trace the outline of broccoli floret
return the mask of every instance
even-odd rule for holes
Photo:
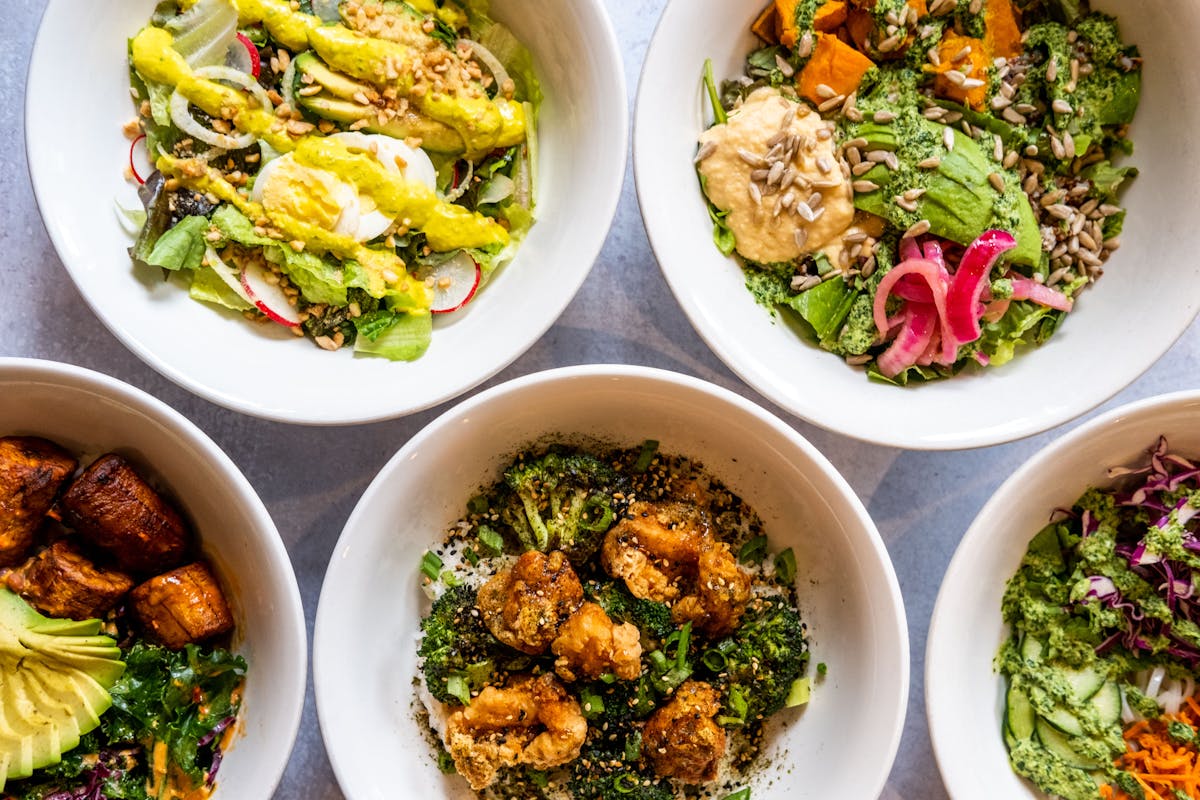
[[[793,683],[805,673],[809,659],[805,627],[798,613],[781,596],[754,600],[737,631],[704,654],[699,663],[726,685],[725,704],[725,719],[731,724],[746,724],[758,721],[780,710],[787,702]]]
[[[419,650],[425,679],[430,692],[437,700],[452,705],[469,703],[471,691],[481,689],[498,669],[512,670],[519,668],[524,656],[508,649],[492,636],[476,610],[477,589],[466,586],[457,586],[449,589],[434,602],[431,613],[420,622],[423,635]]]
[[[563,550],[575,564],[590,559],[602,543],[604,534],[616,519],[613,494],[620,478],[612,468],[592,456],[576,452],[551,451],[539,457],[519,459],[504,472],[503,480],[509,495],[502,500],[500,514],[505,523],[512,528],[524,549],[542,551]]]
[[[625,748],[622,752],[607,748],[588,747],[574,763],[567,787],[572,797],[578,800],[675,800],[675,794],[668,784],[649,771],[637,767],[640,748],[640,734],[633,734],[615,745]]]
[[[644,635],[658,639],[664,638],[672,633],[676,627],[672,622],[670,608],[665,604],[646,599],[634,597],[621,583],[613,581],[607,582],[590,581],[585,584],[585,592],[591,600],[601,606],[609,617],[615,621],[634,624]]]

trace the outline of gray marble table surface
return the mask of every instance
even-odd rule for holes
[[[906,603],[911,643],[911,689],[902,743],[883,798],[933,800],[946,797],[934,760],[924,712],[924,654],[928,624],[940,579],[964,530],[999,483],[1028,457],[1078,421],[1036,437],[1003,446],[956,453],[913,452],[864,444],[823,430],[780,411],[743,384],[700,341],[672,297],[651,252],[639,214],[631,171],[627,174],[615,222],[590,277],[554,327],[523,356],[480,389],[545,368],[588,363],[631,363],[685,372],[740,393],[780,415],[817,446],[841,470],[874,517],[893,559]],[[188,416],[230,455],[257,489],[278,526],[296,569],[310,634],[326,565],[346,518],[378,469],[418,430],[453,404],[448,404],[393,422],[338,428],[308,428],[262,421],[210,404],[171,383],[136,358],[92,315],[62,266],[45,232],[32,192],[25,157],[23,108],[26,72],[44,0],[6,2],[7,28],[0,51],[0,148],[0,354],[60,360],[104,372],[150,392]],[[321,741],[310,678],[303,720],[292,758],[275,797],[280,800],[342,799]],[[1195,325],[1149,372],[1102,408],[1169,391],[1195,387],[1200,365],[1200,332]],[[635,93],[642,59],[665,0],[606,0],[622,48],[628,86]],[[305,455],[323,453],[317,463]]]

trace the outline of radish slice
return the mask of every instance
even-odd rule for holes
[[[251,264],[241,271],[240,282],[250,302],[272,321],[290,328],[298,325],[300,321],[297,309],[291,305],[279,284],[267,282],[264,268],[256,264]]]
[[[242,72],[251,74],[257,80],[261,74],[261,59],[257,48],[249,38],[239,32],[236,36],[236,42],[230,46],[226,59],[227,65]]]
[[[130,147],[129,160],[129,166],[133,176],[139,185],[145,185],[145,180],[142,176],[143,171],[148,177],[153,168],[145,144],[147,134],[143,133],[133,140]],[[143,169],[139,171],[138,166],[139,162]],[[138,147],[139,143],[143,146]]]
[[[205,259],[207,263],[229,288],[245,301],[253,305],[254,301],[242,284],[238,271],[231,267],[219,257],[213,247],[209,246],[205,252]]]
[[[948,329],[960,345],[977,340],[981,334],[980,320],[985,310],[980,300],[983,291],[988,285],[988,276],[999,257],[1005,252],[1016,247],[1016,240],[1010,233],[1000,230],[989,230],[981,234],[967,249],[958,265],[947,294]]]
[[[438,265],[419,271],[416,276],[430,285],[432,294],[431,313],[447,313],[459,310],[473,299],[481,280],[482,275],[480,265],[463,251],[459,251],[455,256]]]

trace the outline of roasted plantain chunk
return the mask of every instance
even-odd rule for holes
[[[195,562],[155,577],[136,587],[130,595],[133,610],[145,632],[151,639],[171,649],[179,649],[190,643],[203,641],[227,633],[233,629],[234,621],[217,580],[207,566],[201,562]]]
[[[62,500],[66,520],[84,538],[112,555],[122,569],[138,574],[153,574],[177,566],[185,559],[189,542],[187,530],[178,512],[145,481],[123,457],[108,453],[93,462],[69,487]]]
[[[53,503],[60,487],[78,466],[75,458],[52,442],[34,437],[2,437],[0,441],[0,567],[18,564],[25,558],[34,541],[35,534]]]
[[[65,540],[59,540],[7,575],[7,583],[10,589],[23,597],[40,612],[48,617],[83,620],[101,617],[117,605],[133,587],[134,580],[124,573],[98,566],[88,559],[77,547]]]

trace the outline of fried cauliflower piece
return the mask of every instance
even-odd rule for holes
[[[575,681],[584,678],[595,679],[606,673],[613,673],[622,680],[635,680],[640,676],[642,651],[639,628],[629,623],[615,624],[600,606],[590,601],[585,603],[563,624],[556,639],[551,643],[551,650],[556,655],[555,670],[564,680]]]
[[[634,597],[672,604],[672,619],[677,623],[693,622],[694,627],[712,636],[723,636],[735,629],[751,596],[751,578],[738,564],[728,545],[712,537],[704,514],[690,504],[680,503],[661,504],[639,503],[631,507],[632,516],[619,522],[607,535],[601,552],[602,564],[610,576],[623,580]]]
[[[689,680],[679,687],[668,703],[655,711],[648,720],[643,731],[643,750],[659,776],[677,779],[689,784],[701,784],[717,780],[719,764],[724,755],[726,747],[726,733],[713,719],[720,711],[720,693],[709,684],[701,681]]]
[[[511,569],[497,573],[479,589],[477,605],[489,630],[501,642],[531,655],[543,654],[557,636],[560,627],[583,603],[582,585],[565,555],[559,551],[548,553],[530,551],[521,555]]]
[[[588,726],[577,701],[569,695],[554,675],[545,674],[539,677],[524,675],[512,679],[502,688],[491,686],[484,688],[470,704],[451,713],[446,722],[445,743],[459,773],[464,776],[475,791],[481,791],[493,783],[500,769],[521,764],[537,771],[561,766],[577,758],[586,738]]]

